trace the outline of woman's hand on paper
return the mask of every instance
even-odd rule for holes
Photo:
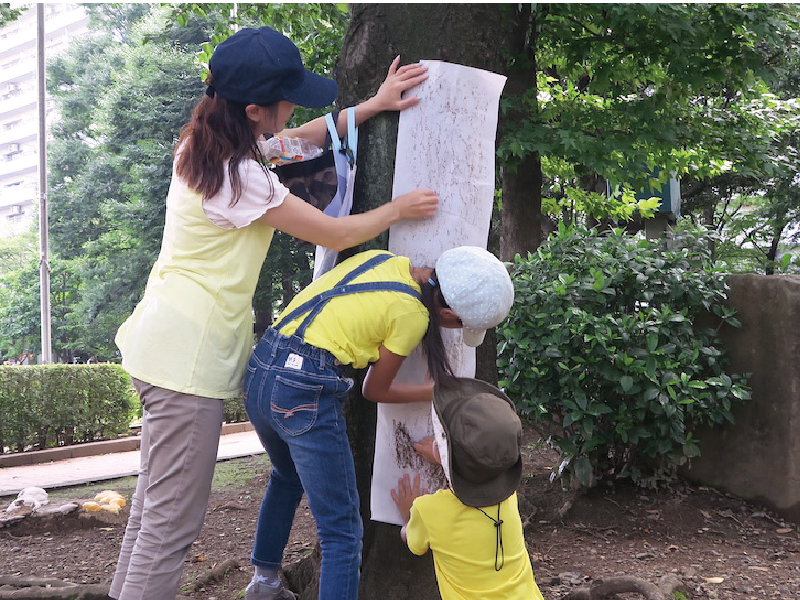
[[[428,189],[416,189],[405,194],[398,196],[391,201],[396,204],[399,211],[401,219],[417,219],[428,218],[434,216],[438,210],[439,202],[438,194],[432,190]]]
[[[387,76],[374,97],[375,102],[381,111],[389,110],[398,111],[416,105],[419,101],[418,96],[401,97],[404,92],[420,84],[428,78],[426,66],[414,63],[398,67],[401,56],[397,56],[390,65]]]

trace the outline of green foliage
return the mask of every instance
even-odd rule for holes
[[[91,30],[49,65],[50,91],[58,101],[62,117],[53,131],[55,140],[49,145],[50,231],[54,265],[59,265],[63,277],[52,287],[54,353],[62,359],[71,355],[94,355],[100,360],[118,359],[113,335],[140,297],[150,269],[159,251],[172,164],[172,153],[180,128],[187,121],[203,87],[193,52],[212,28],[196,19],[189,28],[178,28],[166,18],[167,12],[148,5],[113,5],[89,6]]]
[[[48,144],[49,226],[51,247],[52,327],[55,360],[71,362],[73,357],[119,360],[113,336],[141,296],[151,267],[159,252],[172,165],[172,154],[180,130],[203,92],[202,71],[196,52],[211,39],[212,45],[229,35],[231,22],[245,27],[267,23],[283,31],[298,43],[308,69],[330,76],[340,49],[348,15],[343,5],[311,4],[238,4],[236,17],[228,21],[234,4],[168,5],[110,3],[84,6],[90,15],[89,32],[71,42],[69,50],[48,63],[48,90],[57,101],[61,117],[52,130],[54,139]],[[0,274],[0,356],[40,351],[38,267],[35,239],[26,248],[0,248],[5,269]],[[289,236],[276,235],[254,301],[257,312],[270,314],[309,280],[309,246],[301,247]],[[317,116],[318,112],[297,109],[295,123]]]
[[[573,476],[585,486],[605,477],[628,478],[645,487],[673,478],[678,467],[699,452],[693,431],[701,424],[718,424],[733,420],[732,406],[750,397],[743,377],[724,372],[725,358],[711,323],[722,321],[738,327],[733,311],[725,306],[725,276],[712,266],[708,235],[699,230],[681,229],[667,242],[651,242],[615,230],[603,233],[561,226],[556,236],[527,259],[516,256],[513,275],[516,297],[509,317],[498,329],[500,382],[525,415],[550,425],[552,443],[560,450],[562,461],[556,474]]]
[[[212,37],[203,46],[197,57],[205,69],[203,79],[207,73],[208,63],[215,47],[240,28],[267,26],[282,32],[296,44],[307,67],[319,74],[331,77],[340,49],[348,18],[346,5],[333,3],[247,3],[243,4],[209,3],[201,4],[191,3],[172,6],[171,18],[180,26],[188,26],[192,18],[205,18],[211,13],[219,14]]]
[[[223,420],[227,423],[245,422],[249,420],[245,409],[243,400],[240,398],[233,398],[223,400]]]
[[[40,344],[36,338],[40,324],[36,316],[38,312],[38,246],[35,230],[31,229],[15,237],[0,238],[0,357],[15,357],[30,349],[38,349]]]
[[[794,208],[785,203],[800,191],[799,187],[792,193],[787,193],[780,201],[772,195],[738,195],[716,205],[714,216],[724,236],[715,249],[718,260],[731,272],[740,272],[800,274],[800,246],[797,232],[800,227],[800,201]],[[794,235],[789,234],[789,226],[793,226],[796,231]]]
[[[732,169],[741,174],[770,178],[785,155],[772,143],[782,125],[775,118],[773,87],[786,79],[788,57],[797,54],[800,11],[793,5],[679,4],[601,4],[548,3],[533,5],[525,53],[511,56],[511,65],[535,71],[530,89],[516,98],[506,97],[503,111],[520,111],[528,117],[509,122],[497,156],[511,169],[522,158],[539,153],[544,177],[542,195],[557,206],[575,207],[564,191],[571,188],[592,189],[594,181],[608,179],[613,185],[630,182],[637,191],[644,187],[646,178],[657,166],[678,176],[702,180]],[[599,198],[581,208],[596,219],[612,217],[620,220],[612,207],[619,200]]]
[[[4,27],[14,21],[18,19],[19,15],[25,10],[27,10],[27,7],[23,8],[18,7],[15,2],[15,6],[13,9],[10,3],[0,3],[0,27]]]
[[[0,412],[3,416],[0,426],[0,451],[22,451],[31,447],[43,448],[112,438],[129,430],[130,424],[138,409],[138,401],[129,376],[119,365],[64,365],[0,367]]]

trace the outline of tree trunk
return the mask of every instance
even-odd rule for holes
[[[785,226],[780,225],[776,225],[773,231],[773,237],[766,255],[766,264],[765,275],[771,275],[775,274],[775,269],[781,236]]]
[[[339,106],[350,106],[371,96],[379,87],[393,58],[399,54],[403,65],[423,59],[446,61],[498,72],[503,72],[501,5],[460,4],[356,4],[350,6],[352,18],[335,74],[340,88]],[[348,406],[348,420],[356,467],[365,530],[360,598],[388,600],[414,598],[418,600],[439,599],[431,556],[417,557],[410,552],[400,538],[399,527],[370,521],[369,503],[377,411],[375,405],[363,399],[357,382]],[[398,117],[392,113],[377,116],[361,126],[359,140],[358,169],[354,200],[354,212],[362,212],[386,202],[391,196]],[[368,246],[386,248],[389,240],[386,234]]]
[[[502,229],[500,247],[500,259],[506,261],[512,261],[517,252],[523,256],[536,250],[542,242],[543,218],[541,212],[541,193],[543,181],[540,155],[536,151],[526,157],[513,168],[504,168],[503,173],[502,194],[503,198]],[[537,30],[535,16],[530,5],[520,5],[518,12],[509,22],[507,41],[509,50],[517,59],[513,68],[508,69],[506,74],[508,78],[503,96],[512,100],[519,98],[536,86],[536,58],[535,54]],[[510,110],[501,123],[501,131],[508,124],[516,122],[525,117],[520,110]]]

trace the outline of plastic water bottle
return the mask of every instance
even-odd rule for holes
[[[279,136],[274,136],[264,141],[259,141],[259,145],[262,153],[266,160],[275,165],[280,165],[310,160],[319,156],[323,153],[322,149],[303,138],[298,138]]]

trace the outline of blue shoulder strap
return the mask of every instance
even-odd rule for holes
[[[395,291],[408,294],[422,302],[420,293],[410,286],[399,282],[372,282],[355,284],[349,283],[363,273],[381,264],[395,255],[386,252],[377,255],[366,261],[348,273],[333,287],[313,297],[284,316],[271,327],[278,331],[286,324],[306,313],[308,314],[294,334],[303,338],[305,330],[330,299],[340,296],[371,291]]]
[[[351,107],[347,109],[347,134],[345,140],[344,147],[338,133],[331,113],[326,114],[325,118],[327,127],[331,137],[332,147],[335,153],[344,152],[347,156],[348,162],[351,167],[355,164],[357,156],[358,136],[358,130],[355,123],[355,108]]]

